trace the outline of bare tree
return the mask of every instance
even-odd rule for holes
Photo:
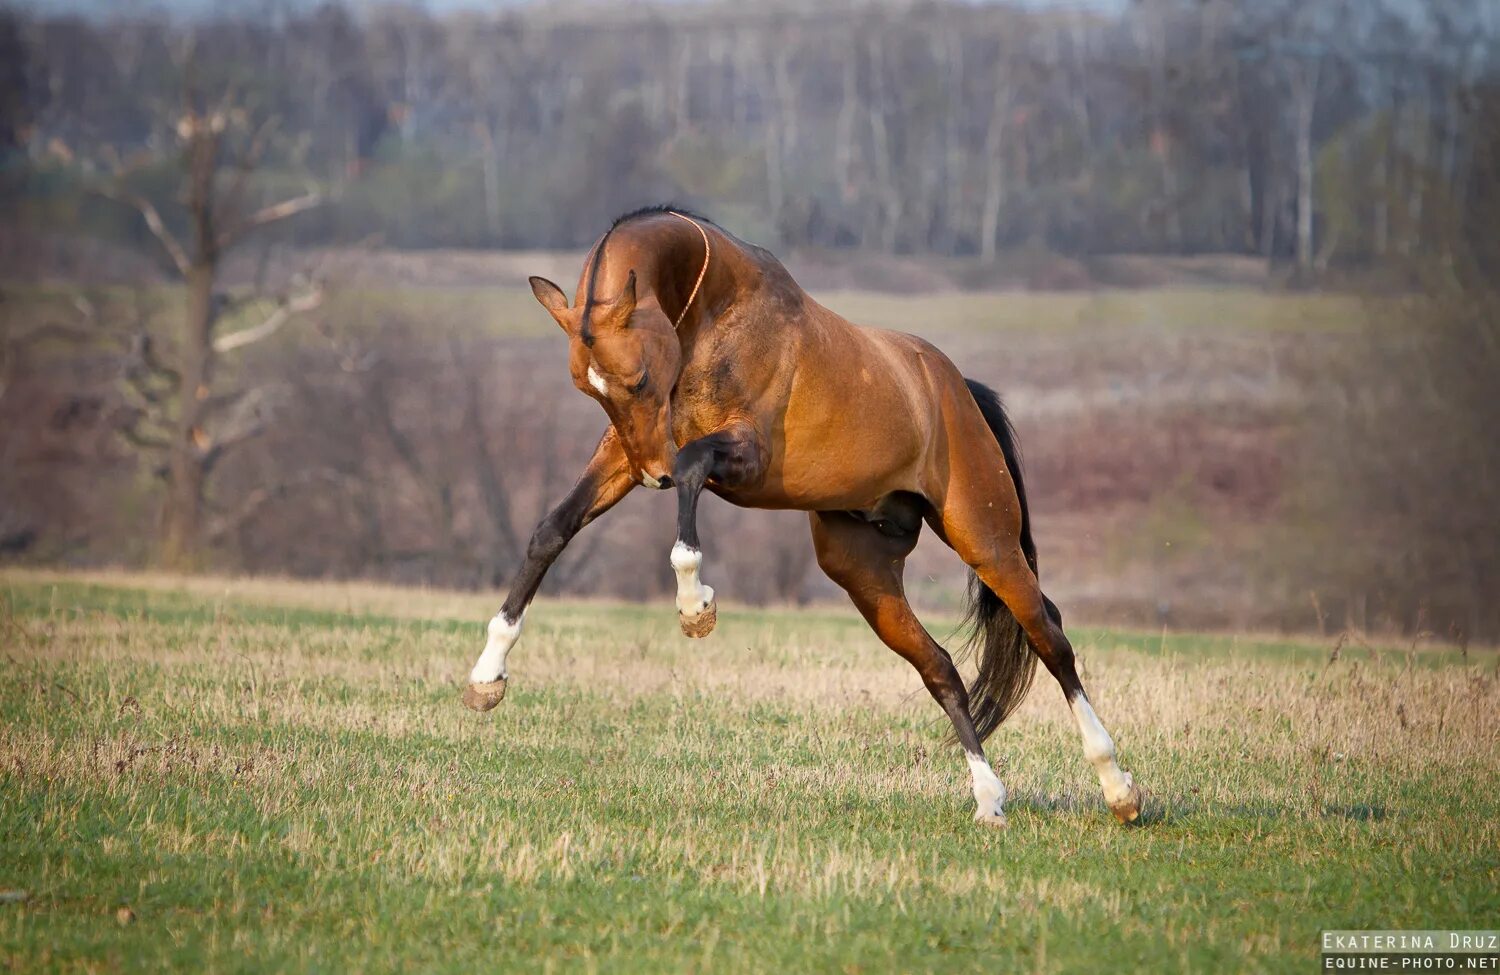
[[[216,289],[225,254],[249,234],[319,205],[324,199],[317,189],[258,208],[248,203],[251,180],[277,130],[273,117],[252,126],[245,110],[229,95],[205,109],[190,93],[173,129],[178,145],[182,204],[187,224],[186,243],[168,224],[157,207],[145,194],[130,189],[132,169],[117,165],[115,182],[99,191],[135,209],[170,260],[170,268],[183,287],[183,312],[179,329],[166,354],[157,352],[153,338],[143,331],[135,339],[139,353],[125,379],[136,409],[124,433],[137,448],[165,454],[167,481],[160,521],[159,558],[166,567],[187,568],[198,562],[204,537],[207,483],[217,464],[231,451],[263,432],[275,413],[277,391],[272,385],[224,391],[217,368],[222,357],[273,336],[291,320],[319,306],[324,295],[320,279],[302,280],[272,300],[272,308],[258,322],[226,333],[218,332],[227,312],[246,302],[229,300]]]
[[[1309,54],[1295,57],[1287,72],[1293,122],[1297,184],[1297,208],[1296,259],[1299,273],[1306,276],[1312,271],[1315,257],[1314,246],[1314,167],[1313,132],[1322,66],[1319,56]]]

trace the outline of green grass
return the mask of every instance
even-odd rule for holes
[[[1320,928],[1491,926],[1500,906],[1500,738],[1494,653],[1375,653],[1329,662],[1328,646],[1272,640],[1075,632],[1094,700],[1149,798],[1142,827],[1121,828],[1106,813],[1059,696],[1046,678],[989,747],[1012,794],[1008,830],[973,826],[965,770],[917,679],[849,613],[721,610],[719,630],[706,642],[681,639],[670,607],[540,602],[513,657],[510,697],[488,716],[464,712],[457,697],[494,598],[351,585],[11,572],[0,577],[6,667],[0,697],[0,887],[26,896],[0,906],[0,960],[17,970],[382,970],[832,971],[1311,970]]]

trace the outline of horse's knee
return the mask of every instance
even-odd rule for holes
[[[526,555],[528,560],[549,564],[559,556],[568,544],[572,533],[567,531],[558,519],[549,515],[536,528],[529,542]]]
[[[717,480],[726,484],[738,486],[753,484],[760,481],[767,467],[768,453],[758,437],[743,437],[734,441],[719,460],[714,473]]]

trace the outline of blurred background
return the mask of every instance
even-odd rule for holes
[[[1143,626],[1290,629],[1496,643],[1500,632],[1500,5],[1486,0],[1139,0],[1135,2],[921,3],[103,3],[0,6],[0,560],[44,565],[126,565],[487,588],[504,586],[537,519],[568,489],[607,421],[568,381],[564,339],[524,286],[529,273],[573,284],[585,250],[622,210],[674,200],[777,252],[818,300],[858,322],[922,333],[1007,398],[1022,439],[1045,585],[1071,619]],[[748,512],[705,500],[706,577],[728,600],[777,604],[840,598],[814,565],[803,514]],[[673,498],[640,491],[574,542],[543,591],[634,600],[667,598]],[[955,558],[928,539],[908,568],[914,601],[939,610],[955,606],[965,576]]]

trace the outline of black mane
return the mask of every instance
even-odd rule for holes
[[[611,229],[616,228],[623,224],[640,217],[669,213],[677,213],[700,221],[712,223],[712,219],[690,209],[671,203],[661,203],[653,205],[644,206],[617,216],[612,222]]]

